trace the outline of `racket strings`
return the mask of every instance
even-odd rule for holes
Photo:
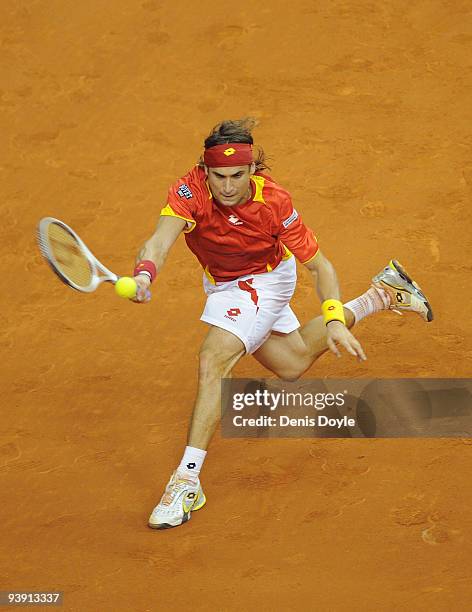
[[[66,229],[55,223],[50,223],[47,229],[47,240],[52,257],[59,273],[77,286],[85,288],[89,286],[93,279],[93,271],[91,266],[89,260],[77,241]],[[43,242],[44,238],[39,241]]]

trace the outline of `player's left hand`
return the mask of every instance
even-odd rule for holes
[[[341,354],[338,348],[337,344],[343,346],[348,352],[362,361],[367,359],[362,347],[359,342],[344,324],[339,321],[330,321],[327,326],[327,343],[329,348],[337,357],[341,357]]]

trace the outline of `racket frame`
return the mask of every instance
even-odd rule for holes
[[[120,277],[112,272],[97,259],[76,232],[65,223],[53,217],[45,217],[40,220],[37,230],[39,247],[43,255],[53,271],[65,284],[78,291],[88,293],[94,292],[102,282],[110,282],[115,284]],[[66,231],[77,243],[88,262],[91,270],[92,279],[89,285],[85,287],[77,285],[61,272],[59,264],[55,258],[50,246],[48,228],[52,223],[56,224]]]

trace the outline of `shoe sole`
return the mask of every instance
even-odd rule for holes
[[[148,522],[148,526],[152,529],[160,530],[169,529],[180,526],[185,523],[189,521],[191,517],[191,513],[200,509],[204,506],[206,502],[206,497],[202,491],[202,498],[200,502],[196,506],[191,508],[187,514],[184,514],[182,521],[176,525],[172,525],[168,523],[156,524],[152,524]]]
[[[402,279],[414,286],[420,292],[424,299],[424,303],[427,309],[427,322],[431,322],[434,317],[432,309],[429,302],[424,294],[417,284],[409,275],[403,267],[398,261],[393,259],[389,265],[402,277]],[[404,290],[400,287],[396,287],[392,285],[388,285],[395,289]]]
[[[424,298],[424,302],[427,309],[427,322],[431,322],[434,317],[432,309],[428,300],[422,291],[417,284],[409,275],[406,271],[397,260],[392,260],[392,264],[403,279],[407,282],[411,284],[418,289]]]

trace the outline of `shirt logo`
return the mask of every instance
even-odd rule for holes
[[[236,153],[236,150],[234,148],[230,147],[231,148],[228,148],[223,152],[225,156],[230,156]]]
[[[192,191],[190,189],[186,184],[182,184],[179,188],[177,192],[179,196],[184,197],[187,199],[189,199],[193,197]]]
[[[235,225],[240,225],[244,223],[237,217],[233,214],[231,214],[228,218],[228,219],[231,223]]]
[[[294,209],[292,213],[287,219],[282,222],[282,225],[286,228],[298,218],[298,212]]]

